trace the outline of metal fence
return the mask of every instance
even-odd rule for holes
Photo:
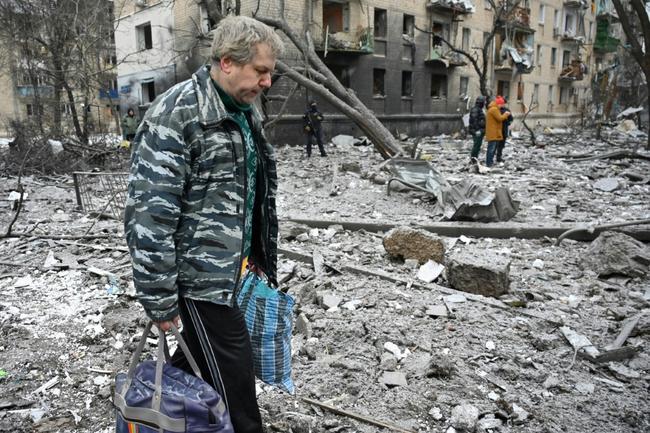
[[[74,172],[73,175],[77,204],[84,212],[90,213],[101,214],[112,217],[118,220],[122,220],[126,197],[128,178],[128,173]]]

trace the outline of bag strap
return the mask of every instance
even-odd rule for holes
[[[165,334],[159,327],[158,329],[159,339],[156,363],[155,382],[155,391],[154,395],[153,408],[157,410],[160,406],[162,391],[162,377],[163,365],[168,359],[168,353],[167,342]],[[129,368],[127,374],[126,382],[122,393],[125,395],[130,386],[137,366],[145,345],[147,337],[154,323],[153,321],[149,321],[146,325],[137,347],[132,356]],[[194,374],[199,378],[203,379],[200,370],[185,341],[177,328],[172,322],[171,329]]]

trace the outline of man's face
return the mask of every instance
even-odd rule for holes
[[[276,60],[269,45],[265,43],[260,43],[256,45],[256,53],[253,57],[250,63],[242,64],[236,63],[229,58],[221,59],[221,69],[225,74],[225,80],[228,87],[224,89],[239,103],[244,104],[251,104],[263,90],[271,87],[271,76],[275,68]]]

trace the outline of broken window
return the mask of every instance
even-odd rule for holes
[[[151,23],[146,23],[136,27],[136,31],[137,43],[138,50],[147,50],[153,48]]]
[[[471,29],[467,28],[463,28],[462,31],[462,43],[461,47],[464,51],[468,52],[470,48]]]
[[[488,32],[483,32],[483,43],[482,47],[485,47],[488,39],[490,35],[490,33]]]
[[[551,57],[550,61],[551,67],[554,67],[556,65],[557,57],[557,48],[553,47],[552,49],[551,47]]]
[[[520,80],[517,84],[517,101],[523,101],[524,99],[524,83],[521,81]]]
[[[541,68],[542,58],[542,47],[539,43],[537,46],[536,55],[536,65],[540,65]]]
[[[569,100],[569,88],[560,86],[559,100],[559,104],[567,104]]]
[[[328,67],[334,75],[345,88],[350,88],[351,75],[350,70],[348,67],[341,65],[328,65]]]
[[[373,95],[376,97],[382,96],[381,97],[385,96],[385,69],[373,69]]]
[[[538,103],[539,93],[539,84],[534,84],[533,92],[531,100],[532,100],[532,103]]]
[[[560,11],[558,10],[554,10],[554,29],[560,30]]]
[[[412,15],[404,14],[403,19],[403,30],[402,34],[406,35],[412,38],[414,37],[415,19],[416,18]]]
[[[33,116],[38,115],[43,116],[44,114],[44,110],[43,105],[39,104],[26,104],[26,111],[28,116]]]
[[[156,96],[154,80],[152,79],[141,80],[142,96],[142,103],[143,105],[151,103],[154,101]]]
[[[433,22],[432,25],[432,33],[436,36],[442,37],[443,38],[448,41],[449,41],[449,37],[450,27],[448,23],[437,22]]]
[[[374,11],[374,33],[376,38],[387,38],[387,11],[383,9],[375,8]]]
[[[538,22],[540,25],[544,25],[545,17],[545,6],[544,4],[540,4],[539,7],[538,18]]]
[[[562,67],[564,68],[568,66],[571,62],[571,52],[568,50],[564,50],[563,52],[562,63]]]
[[[502,96],[507,100],[509,99],[510,82],[509,81],[499,80],[497,83],[497,95],[501,95]]]
[[[405,97],[411,97],[412,95],[412,72],[410,71],[403,71],[402,74],[402,96]]]
[[[468,93],[468,89],[469,77],[460,77],[460,81],[459,94],[462,98],[462,96],[466,96]]]
[[[575,36],[576,34],[576,21],[575,16],[571,13],[567,13],[565,16],[564,34],[568,36]]]
[[[350,27],[349,20],[350,22],[349,3],[345,2],[323,1],[323,25],[327,30],[331,34],[339,32],[348,32]]]
[[[449,40],[449,30],[450,32],[449,24],[438,22],[433,22],[431,27],[432,37],[431,41],[432,43],[432,51],[437,52],[438,56],[441,57],[446,48],[445,44],[442,41],[442,39]]]
[[[442,99],[447,97],[447,76],[440,74],[431,74],[431,98],[436,99]]]
[[[206,4],[202,2],[203,3],[199,3],[199,10],[201,26],[202,33],[207,33],[216,25],[216,21],[210,15],[207,8]]]
[[[553,104],[554,88],[554,86],[553,85],[549,85],[548,90],[548,95],[547,102],[549,106],[552,106]]]

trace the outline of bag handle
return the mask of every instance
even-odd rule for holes
[[[159,409],[162,396],[162,377],[163,365],[168,359],[168,352],[165,332],[158,328],[159,339],[156,363],[154,396],[152,405],[155,410]],[[146,339],[154,323],[153,321],[149,321],[146,326],[136,349],[132,356],[125,385],[123,389],[123,395],[129,388],[132,380],[139,360],[146,343]],[[197,377],[203,379],[199,368],[185,341],[176,327],[172,322],[171,329],[193,372]]]

